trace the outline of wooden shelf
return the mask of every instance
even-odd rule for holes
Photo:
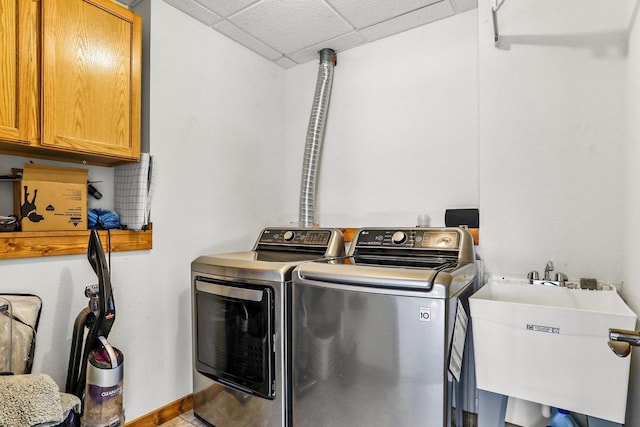
[[[37,232],[0,232],[0,259],[7,259],[82,254],[86,255],[90,231],[84,230],[82,231],[59,231]],[[119,230],[110,230],[110,239],[105,231],[99,231],[100,237],[104,250],[108,252],[107,245],[110,241],[110,252],[116,252],[142,250],[152,250],[152,229],[143,231]]]

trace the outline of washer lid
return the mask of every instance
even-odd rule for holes
[[[356,265],[352,263],[351,258],[346,258],[339,264],[328,262],[318,262],[304,263],[298,267],[296,280],[298,279],[327,283],[386,288],[402,288],[426,291],[432,290],[438,271],[431,269],[410,269],[362,265]]]
[[[205,255],[196,258],[191,265],[191,272],[218,276],[224,278],[244,280],[254,280],[274,282],[282,282],[290,280],[292,271],[299,263],[310,260],[317,260],[321,256],[315,255],[311,257],[307,255],[304,259],[293,259],[299,258],[301,254],[283,254],[269,253],[269,260],[259,259],[266,256],[258,251],[241,252]]]

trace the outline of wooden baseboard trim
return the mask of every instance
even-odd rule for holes
[[[135,419],[130,422],[125,423],[125,427],[156,427],[180,415],[193,409],[193,397],[191,393],[189,395],[170,403],[156,410]]]

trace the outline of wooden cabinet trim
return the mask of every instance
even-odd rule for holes
[[[13,90],[5,88],[8,92],[2,95],[10,98],[4,106],[9,108],[12,103],[13,112],[8,113],[13,116],[13,124],[7,123],[0,127],[0,140],[23,145],[39,140],[40,105],[39,94],[39,41],[38,37],[39,15],[39,7],[38,2],[27,2],[19,0],[0,0],[8,4],[14,3],[12,8],[15,12],[15,31],[6,33],[14,35],[13,48],[2,52],[0,59],[2,66],[3,74],[8,75],[7,70],[13,69]]]

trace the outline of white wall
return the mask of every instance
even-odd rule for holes
[[[627,174],[625,198],[627,202],[626,208],[625,225],[626,242],[625,251],[624,279],[627,284],[632,285],[625,288],[625,297],[629,305],[636,313],[640,313],[640,285],[638,281],[638,261],[640,257],[640,247],[638,243],[640,239],[640,232],[634,225],[640,215],[640,119],[640,67],[640,20],[638,12],[640,3],[637,3],[630,26],[628,67],[627,72],[627,114],[625,118],[627,134],[627,153],[625,167]],[[627,425],[631,426],[640,425],[640,408],[637,404],[640,400],[640,353],[637,348],[633,350],[631,380],[628,403]]]
[[[429,213],[433,225],[444,225],[444,212],[446,208],[478,207],[477,122],[477,16],[475,10],[338,54],[321,160],[318,186],[316,219],[321,225],[351,227],[382,225],[415,226],[417,214]],[[302,162],[307,128],[317,78],[318,62],[312,62],[287,70],[285,87],[286,113],[285,195],[288,220],[297,222]]]
[[[589,277],[620,282],[622,278],[624,236],[627,228],[624,222],[624,168],[626,147],[624,141],[627,28],[631,2],[614,2],[599,0],[568,0],[564,1],[528,0],[505,2],[499,13],[501,48],[494,47],[490,0],[479,0],[479,112],[481,243],[488,270],[493,274],[524,277],[530,270],[543,270],[547,260],[553,260],[557,271],[563,271],[571,278]]]
[[[630,53],[627,57],[629,19],[631,7],[638,2],[525,0],[505,3],[499,12],[500,48],[494,47],[490,0],[479,0],[479,107],[481,242],[487,268],[491,273],[521,277],[531,270],[543,270],[546,260],[553,260],[557,269],[573,278],[590,277],[624,283],[623,294],[636,313],[640,307],[640,287],[636,278],[639,234],[631,225],[639,213],[638,182],[638,140],[639,64],[638,29],[631,37]],[[626,426],[640,425],[640,415],[636,403],[640,395],[640,369],[636,358],[632,375]]]
[[[158,179],[152,209],[154,228],[153,251],[112,253],[112,277],[118,313],[109,339],[125,353],[125,405],[128,421],[191,393],[190,261],[205,252],[245,249],[253,243],[259,228],[275,222],[282,205],[280,163],[283,153],[283,92],[284,70],[204,26],[163,2],[153,0],[151,10],[151,94],[150,129],[151,149],[157,160]],[[85,256],[71,256],[1,261],[0,291],[5,292],[28,292],[40,295],[44,303],[33,372],[47,372],[64,389],[73,321],[87,301],[83,294],[85,285],[95,283],[96,279]],[[24,160],[2,155],[2,167]]]
[[[501,12],[501,28],[511,44],[509,50],[493,47],[488,0],[480,0],[479,9],[339,54],[322,158],[318,197],[320,222],[324,225],[349,226],[394,224],[413,225],[418,214],[427,213],[441,226],[444,208],[481,206],[482,250],[491,273],[523,275],[530,269],[541,269],[548,258],[571,276],[590,276],[617,281],[622,280],[625,225],[625,180],[625,131],[627,75],[637,69],[625,55],[630,0],[612,7],[610,1],[508,2]],[[156,285],[132,270],[131,275],[145,283],[128,303],[132,322],[166,334],[151,348],[163,357],[147,360],[149,343],[127,328],[125,339],[135,348],[131,389],[143,395],[175,383],[175,388],[151,401],[146,397],[130,397],[131,410],[143,413],[190,392],[190,338],[181,331],[188,329],[188,261],[201,252],[246,248],[261,225],[296,221],[302,152],[317,69],[313,62],[283,72],[195,23],[159,1],[152,11],[151,141],[161,169],[180,167],[180,173],[162,173],[154,213],[157,239],[151,255],[123,266],[137,271],[142,263],[153,270]],[[195,224],[179,228],[171,223],[187,217]],[[165,310],[150,310],[142,304],[152,291],[151,304]],[[625,294],[638,292],[633,282],[627,279]],[[179,315],[158,314],[175,306]],[[194,181],[204,183],[193,191],[185,190]],[[176,211],[175,206],[185,206],[188,213]]]
[[[151,150],[158,160],[158,178],[153,209],[154,233],[153,258],[147,256],[151,276],[139,278],[143,284],[130,302],[132,310],[121,331],[127,339],[133,338],[131,328],[146,324],[145,339],[135,342],[129,369],[137,369],[130,376],[132,394],[127,407],[143,414],[191,392],[190,260],[203,253],[244,249],[252,244],[258,229],[274,222],[280,210],[282,196],[273,189],[279,186],[279,176],[274,169],[282,155],[283,125],[283,70],[195,21],[163,2],[152,2],[151,14],[150,115],[150,132]]]
[[[445,208],[481,206],[481,250],[491,273],[522,276],[551,259],[568,275],[625,281],[625,293],[634,309],[640,308],[640,289],[634,282],[638,232],[629,229],[640,208],[635,172],[626,178],[624,165],[638,169],[638,94],[639,49],[637,24],[632,36],[629,59],[625,55],[630,0],[612,3],[608,0],[522,0],[506,3],[500,12],[500,27],[511,49],[495,49],[490,18],[490,0],[480,0],[478,9],[339,54],[323,151],[318,196],[318,219],[325,226],[414,225],[418,214],[429,213],[434,225],[442,225]],[[112,273],[118,312],[111,338],[125,353],[125,403],[129,421],[191,392],[191,363],[189,262],[200,253],[246,249],[262,226],[296,221],[302,154],[317,71],[315,62],[284,71],[163,3],[153,1],[151,6],[150,123],[151,150],[158,160],[158,179],[153,207],[154,250],[112,254]],[[85,305],[84,286],[96,280],[84,256],[2,261],[1,291],[32,292],[43,296],[44,306],[34,371],[50,373],[63,387],[73,319]],[[10,164],[2,155],[0,167]],[[625,91],[633,92],[627,105]],[[637,368],[633,384],[640,382]],[[110,171],[93,172],[108,177]],[[625,242],[629,256],[623,260]]]

